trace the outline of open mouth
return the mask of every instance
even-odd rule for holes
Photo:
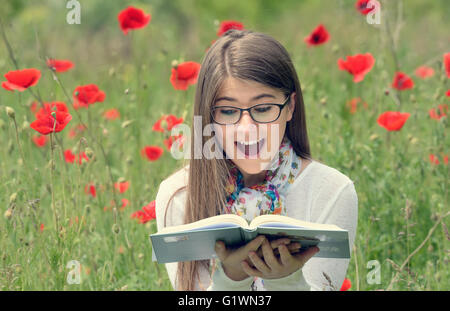
[[[258,141],[247,143],[235,142],[238,151],[245,156],[246,159],[251,158],[255,158],[259,155],[262,148],[265,142],[265,141],[264,137]]]

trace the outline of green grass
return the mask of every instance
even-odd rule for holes
[[[76,86],[94,83],[106,92],[106,100],[78,112],[105,149],[114,182],[122,178],[130,182],[130,190],[117,196],[130,202],[123,212],[119,210],[116,227],[112,211],[103,211],[113,198],[106,162],[98,145],[87,134],[80,148],[90,147],[94,152],[94,160],[82,166],[66,164],[61,157],[61,150],[72,148],[77,151],[81,141],[68,138],[68,130],[80,122],[74,113],[68,128],[57,134],[59,138],[55,150],[54,196],[63,232],[56,234],[53,218],[51,192],[50,147],[37,148],[30,139],[36,132],[28,126],[34,119],[28,107],[34,99],[29,92],[17,93],[0,89],[0,199],[0,290],[170,290],[171,286],[163,265],[151,263],[151,246],[147,235],[157,229],[154,221],[141,226],[129,215],[155,199],[160,182],[182,164],[165,152],[159,161],[151,163],[139,156],[144,145],[163,145],[163,135],[150,129],[162,114],[182,115],[184,105],[188,107],[187,124],[190,119],[195,88],[191,86],[187,92],[174,90],[169,81],[172,59],[201,62],[205,50],[216,37],[218,20],[239,19],[247,28],[270,34],[286,46],[295,64],[303,90],[312,156],[339,170],[354,180],[359,200],[359,220],[354,252],[346,275],[352,282],[352,290],[387,289],[396,271],[390,260],[399,266],[422,243],[440,215],[448,212],[448,165],[431,165],[428,154],[449,155],[448,116],[438,121],[429,118],[428,109],[450,101],[444,96],[449,84],[442,66],[442,55],[449,51],[447,30],[450,26],[445,14],[449,9],[448,1],[403,1],[403,26],[400,30],[396,50],[401,70],[413,77],[416,84],[414,89],[402,92],[400,110],[390,87],[395,68],[385,27],[385,18],[389,18],[391,28],[395,29],[398,5],[382,1],[383,13],[380,25],[369,25],[354,8],[354,1],[244,1],[159,1],[147,2],[91,1],[82,3],[81,25],[67,25],[65,5],[50,1],[31,5],[23,1],[9,1],[1,17],[20,68],[34,67],[42,70],[42,78],[32,90],[40,93],[44,101],[68,101],[42,60],[43,56],[72,60],[76,67],[67,73],[57,74],[69,94]],[[411,259],[393,286],[393,290],[449,290],[449,242],[443,225],[439,224],[425,244]],[[350,75],[338,69],[336,61],[348,55],[371,52],[377,62],[361,83],[354,84]],[[149,26],[124,36],[117,25],[117,12],[131,3],[153,15]],[[379,114],[388,110],[408,111],[412,115],[401,131],[388,133],[376,123]],[[330,42],[315,48],[307,48],[302,39],[320,23],[324,23],[331,35]],[[67,284],[67,262],[77,259],[82,265],[81,284]],[[368,284],[366,277],[371,270],[366,266],[371,259],[380,262],[381,284]],[[0,49],[0,74],[15,69],[3,43]],[[426,81],[414,76],[414,70],[423,63],[435,68],[435,75]],[[353,97],[361,97],[368,105],[367,110],[359,106],[355,114],[349,114],[346,104]],[[19,140],[26,162],[21,157],[14,124],[4,111],[7,105],[15,110]],[[102,118],[103,110],[116,107],[121,114],[120,120],[108,121]],[[92,181],[98,186],[96,199],[86,195],[83,186]],[[4,215],[8,208],[14,208],[10,218]],[[410,208],[409,218],[404,217],[407,204]],[[128,127],[121,127],[126,120],[133,120]],[[42,234],[39,229],[41,222],[46,226]],[[73,222],[76,216],[86,222]],[[15,192],[17,197],[10,203],[10,198]],[[448,227],[448,217],[441,221]]]

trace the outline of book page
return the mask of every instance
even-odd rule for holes
[[[250,224],[249,228],[257,228],[258,226],[270,223],[278,223],[286,225],[290,225],[303,228],[322,230],[343,230],[335,225],[314,223],[303,221],[286,216],[268,214],[266,215],[262,215],[254,218]]]
[[[245,228],[249,227],[247,221],[243,218],[237,215],[233,214],[224,214],[207,218],[191,223],[182,225],[166,227],[158,231],[157,234],[173,233],[194,230],[198,230],[204,227],[209,227],[213,225],[217,226],[217,228],[220,228],[220,224],[227,224],[231,223],[239,226]]]

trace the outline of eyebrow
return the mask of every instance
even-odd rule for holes
[[[263,93],[264,94],[260,94],[252,98],[251,97],[251,101],[254,101],[263,98],[267,97],[270,98],[276,98],[275,96],[271,94]],[[215,101],[215,103],[219,101],[224,100],[234,102],[238,101],[234,98],[233,98],[226,96],[222,96],[224,97],[217,98]]]

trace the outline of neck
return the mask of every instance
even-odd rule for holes
[[[246,187],[250,187],[259,183],[261,183],[264,181],[266,173],[266,170],[264,170],[259,173],[255,174],[249,174],[245,172],[241,172],[243,176],[244,186]]]

